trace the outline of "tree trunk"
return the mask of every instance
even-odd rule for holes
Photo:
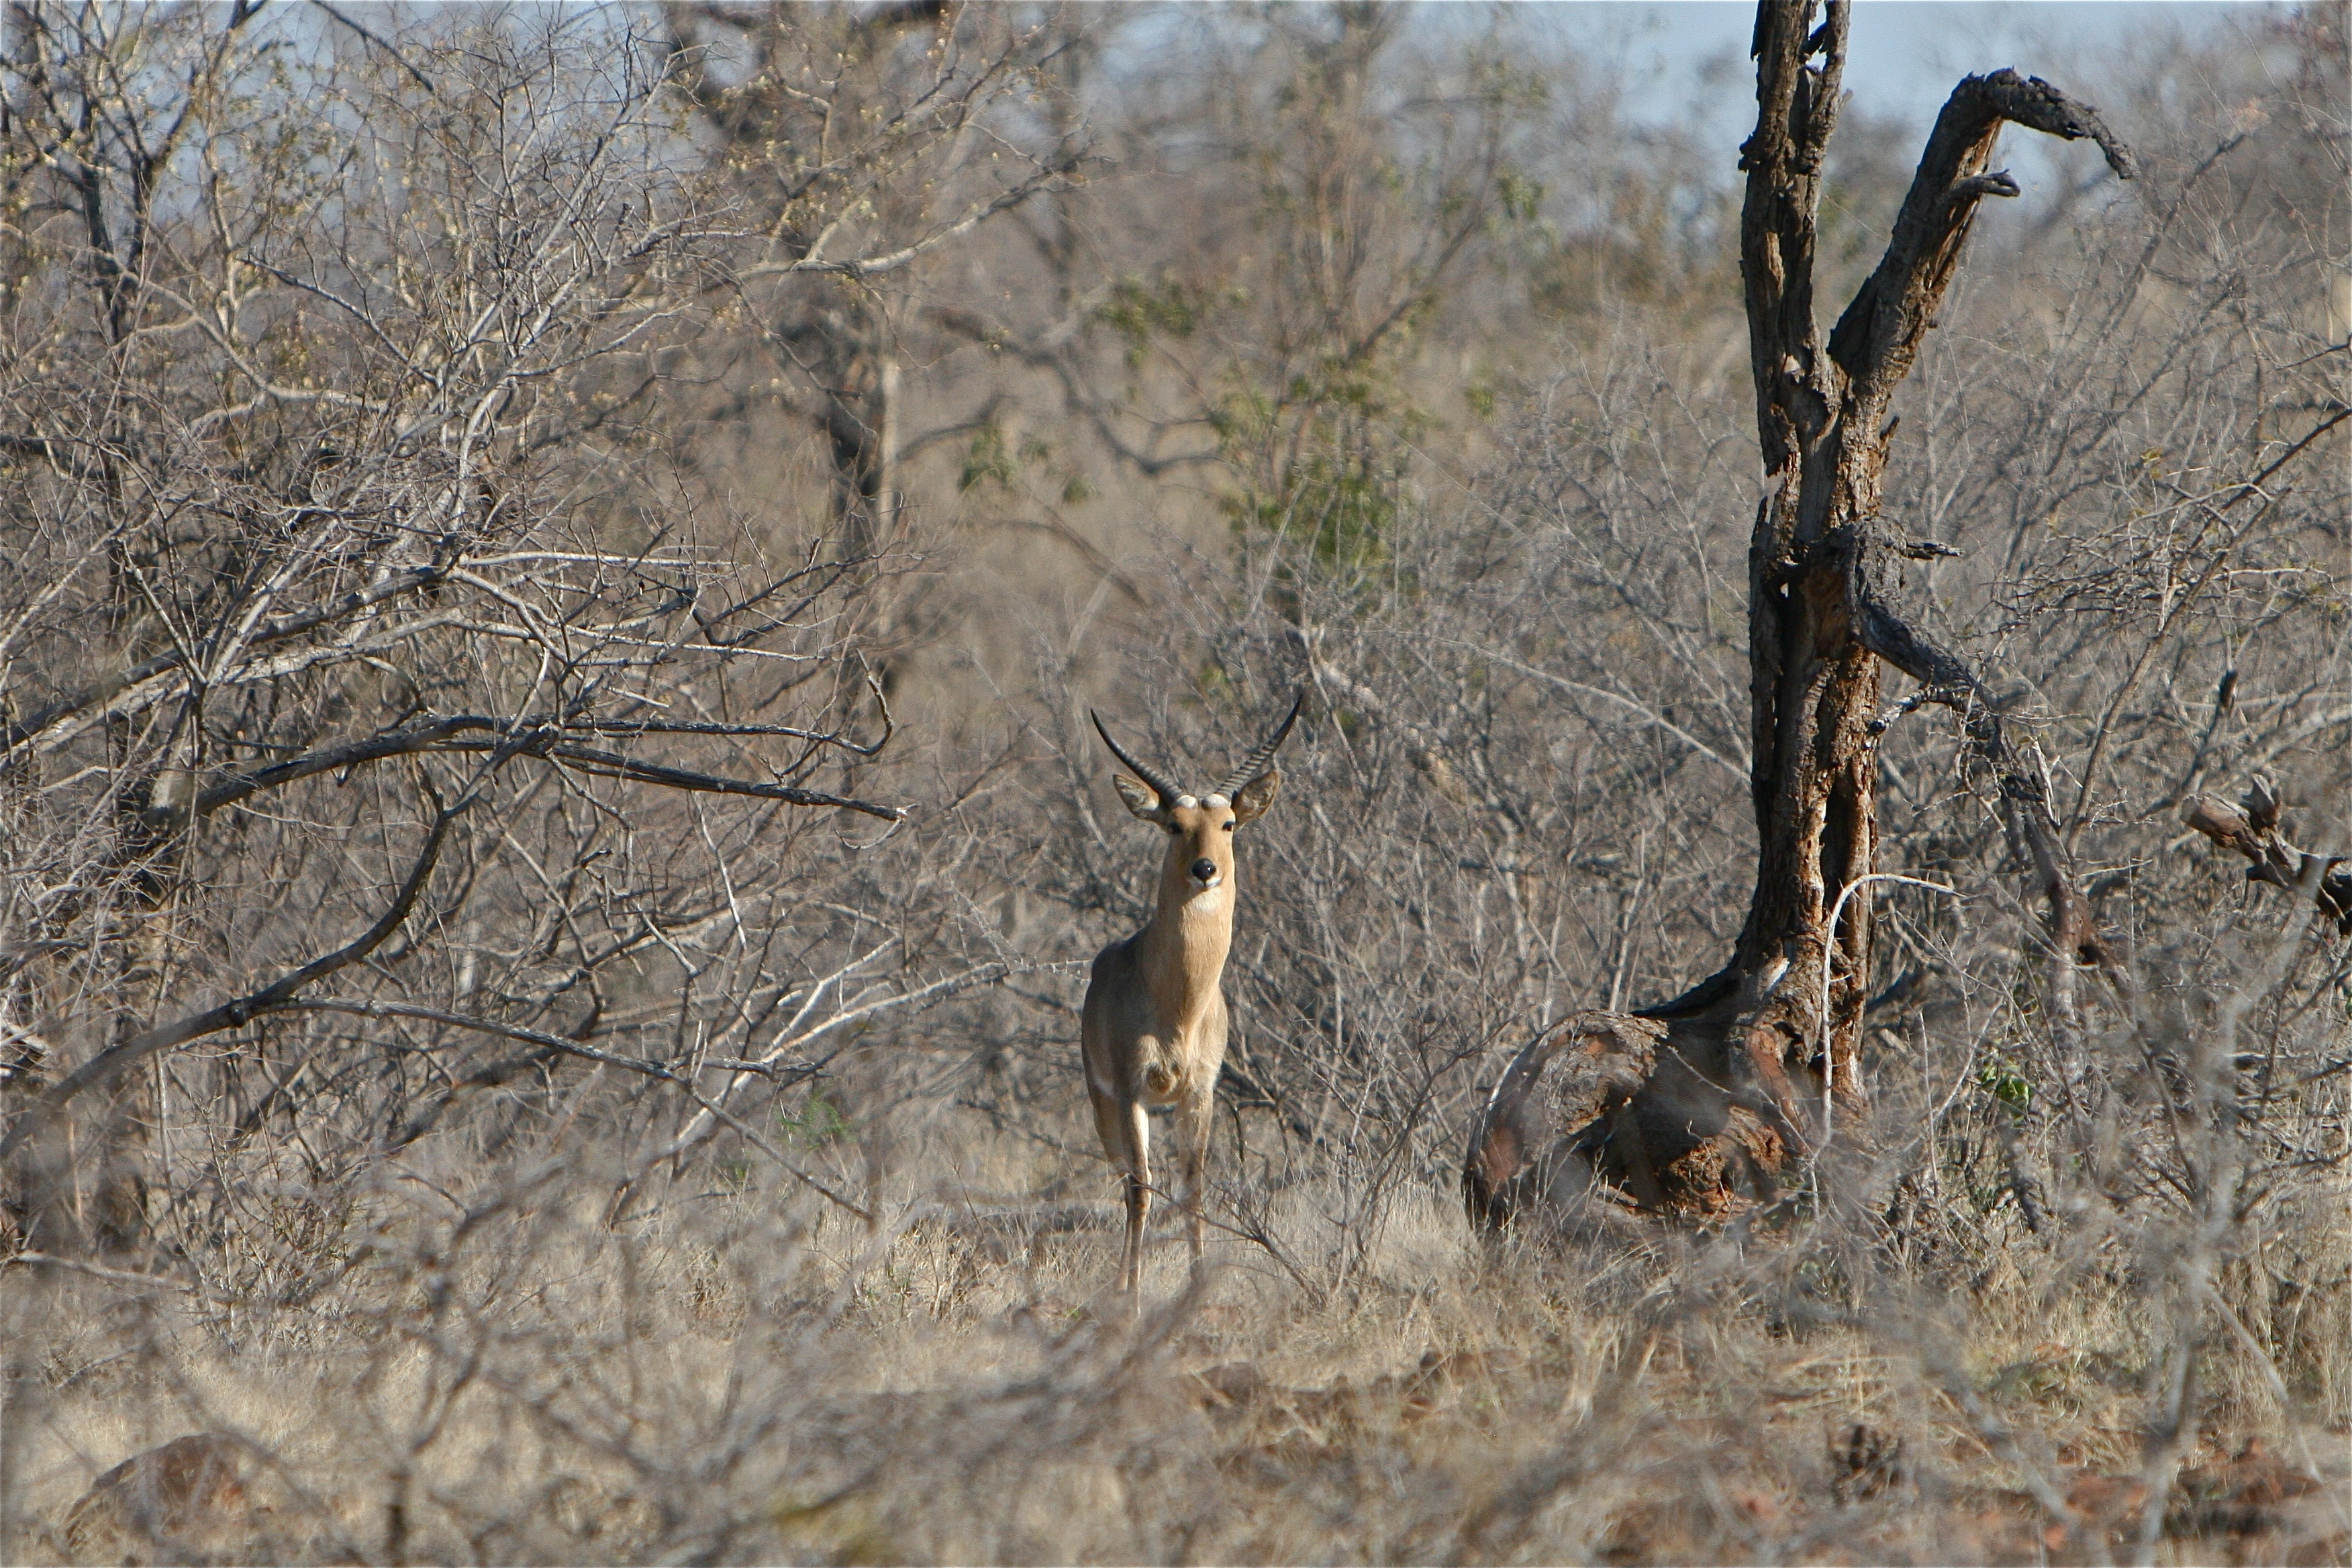
[[[847,555],[856,560],[871,557],[879,547],[894,501],[888,492],[897,374],[887,346],[887,327],[875,300],[848,291],[865,286],[826,284],[848,296],[816,306],[775,328],[779,339],[793,345],[801,366],[815,384],[814,417],[825,436],[836,520]]]
[[[1887,411],[1949,284],[1978,203],[2018,187],[1989,163],[2003,122],[2098,143],[2119,177],[2136,173],[2131,154],[2090,110],[2042,81],[2004,70],[1961,80],[1938,117],[1882,259],[1824,342],[1814,312],[1812,274],[1822,168],[1838,110],[1848,23],[1846,0],[1832,0],[1817,30],[1813,0],[1760,0],[1754,38],[1759,116],[1740,159],[1748,179],[1741,224],[1742,268],[1766,489],[1748,547],[1749,647],[1758,866],[1748,913],[1728,964],[1675,1000],[1630,1015],[1582,1013],[1529,1042],[1505,1073],[1474,1131],[1465,1191],[1475,1223],[1497,1226],[1531,1206],[1591,1215],[1637,1210],[1698,1218],[1723,1216],[1772,1199],[1865,1100],[1856,1064],[1874,934],[1868,888],[1856,889],[1831,928],[1840,896],[1874,873],[1876,851],[1874,779],[1883,663],[1921,683],[1905,707],[1937,701],[1958,712],[1970,752],[1996,781],[2009,833],[2050,910],[2052,1014],[2062,1056],[2082,1062],[2072,999],[2075,965],[2105,958],[2073,880],[2037,767],[2022,765],[1974,673],[1916,630],[1898,611],[1902,561],[1945,552],[1903,536],[1881,513],[1882,480],[1895,426]]]

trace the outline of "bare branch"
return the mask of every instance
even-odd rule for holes
[[[2042,774],[2018,756],[1992,696],[1964,661],[1927,637],[1895,610],[1890,599],[1892,567],[1875,544],[1850,536],[1842,542],[1850,562],[1847,579],[1855,634],[1864,647],[1921,683],[1920,699],[1948,707],[1958,715],[1971,749],[1993,773],[2012,828],[2027,847],[2038,883],[2051,905],[2053,939],[2060,952],[2074,963],[2111,963],[2115,954],[2097,933],[2088,903],[2074,886],[2069,860]]]
[[[491,1035],[539,1047],[547,1051],[619,1068],[678,1087],[705,1112],[728,1126],[796,1180],[861,1220],[872,1225],[875,1215],[783,1155],[757,1131],[701,1093],[689,1078],[656,1062],[602,1051],[565,1037],[430,1007],[383,1001],[341,998],[291,999],[279,1003],[271,1010],[328,1012],[363,1017],[403,1017]],[[776,1069],[765,1064],[710,1058],[700,1065],[712,1069],[774,1076]]]
[[[194,814],[204,816],[266,790],[362,763],[427,752],[505,752],[567,763],[584,772],[688,791],[776,800],[793,805],[845,808],[892,822],[905,820],[906,809],[778,784],[734,779],[637,761],[616,752],[578,746],[562,738],[574,730],[609,731],[606,725],[472,714],[443,717],[317,751],[213,784],[194,798]],[[711,725],[686,727],[687,732],[728,735],[758,735],[762,728]],[[473,733],[495,734],[497,740],[467,738]],[[154,815],[162,821],[173,814],[160,808]],[[623,725],[625,733],[651,727]]]
[[[376,922],[352,942],[287,973],[267,986],[233,1000],[148,1030],[100,1050],[58,1083],[0,1140],[0,1163],[85,1089],[112,1079],[139,1061],[210,1034],[238,1027],[285,1005],[305,986],[371,955],[402,926],[433,871],[452,825],[481,797],[477,788],[437,813],[424,846],[394,899]]]
[[[1845,310],[1829,339],[1828,351],[1853,381],[1857,409],[1874,416],[1906,374],[1957,268],[1959,254],[1977,205],[1985,195],[2015,196],[2020,189],[2005,173],[1988,173],[1987,164],[2003,123],[2014,123],[2063,139],[2093,138],[2119,178],[2130,180],[2138,174],[2136,157],[2090,106],[2079,103],[2039,78],[2026,79],[2006,69],[1962,79],[1938,116],[1880,263]]]

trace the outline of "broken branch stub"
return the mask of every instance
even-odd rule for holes
[[[2282,805],[2273,788],[2258,780],[2243,796],[2242,811],[2203,796],[2191,801],[2183,815],[2187,825],[2217,844],[2239,852],[2249,863],[2244,878],[2309,896],[2339,933],[2352,937],[2352,868],[2343,857],[2324,857],[2294,847],[2284,839]]]

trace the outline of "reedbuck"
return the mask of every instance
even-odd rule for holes
[[[1089,714],[1113,755],[1136,776],[1114,775],[1114,784],[1131,814],[1163,829],[1167,837],[1153,915],[1140,931],[1103,949],[1094,961],[1081,1023],[1087,1084],[1105,1152],[1125,1180],[1127,1224],[1120,1287],[1132,1298],[1139,1292],[1142,1240],[1151,1194],[1148,1108],[1173,1105],[1183,1144],[1183,1205],[1190,1216],[1190,1251],[1196,1266],[1203,1251],[1204,1217],[1201,1207],[1215,1087],[1226,1048],[1228,1013],[1219,983],[1230,946],[1235,904],[1234,831],[1264,813],[1275,799],[1281,779],[1270,762],[1299,715],[1303,690],[1279,726],[1204,797],[1184,793],[1122,750],[1097,715]]]

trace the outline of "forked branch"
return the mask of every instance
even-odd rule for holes
[[[2091,107],[2075,101],[2048,82],[2004,69],[1962,79],[1941,110],[1878,266],[1843,314],[1830,339],[1829,353],[1853,381],[1857,401],[1874,405],[1889,395],[1906,374],[1950,280],[1977,205],[1987,195],[2015,196],[2020,189],[2006,174],[1987,169],[2002,123],[2014,123],[2066,140],[2095,139],[2118,178],[2133,179],[2139,169],[2136,157]]]
[[[299,966],[257,991],[148,1030],[100,1051],[58,1084],[0,1140],[0,1162],[5,1162],[34,1131],[85,1089],[112,1079],[146,1058],[221,1030],[238,1028],[257,1017],[280,1009],[308,985],[371,955],[404,924],[436,867],[452,825],[480,797],[478,787],[439,810],[411,870],[383,914],[365,931],[343,946]]]

